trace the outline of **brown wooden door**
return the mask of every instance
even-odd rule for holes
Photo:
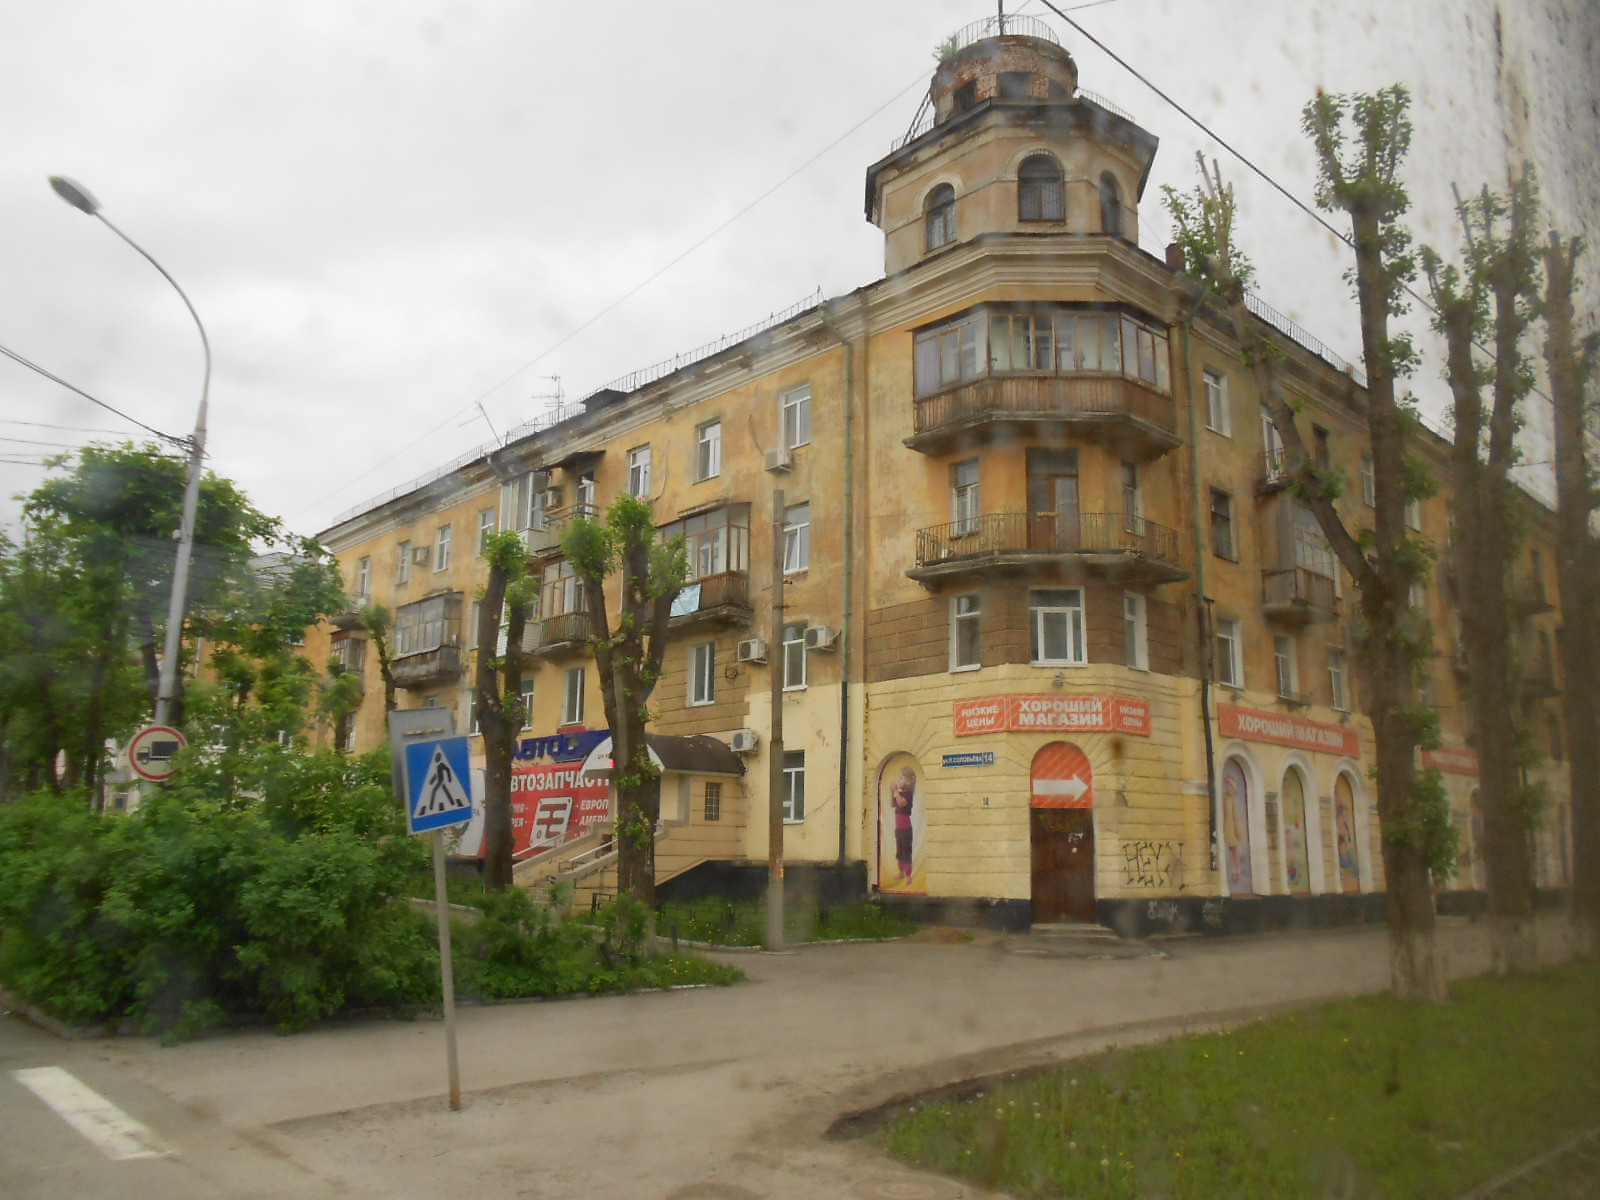
[[[1080,546],[1077,450],[1053,451],[1029,449],[1027,463],[1027,478],[1030,520],[1029,545],[1030,549],[1064,551],[1073,550]]]
[[[1094,882],[1093,814],[1091,809],[1033,808],[1031,812],[1032,920],[1036,923],[1069,921],[1093,923],[1097,921]]]

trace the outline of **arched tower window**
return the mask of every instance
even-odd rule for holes
[[[955,196],[953,186],[943,183],[932,190],[927,199],[925,209],[926,250],[930,252],[956,241]]]
[[[1018,171],[1018,217],[1020,221],[1061,221],[1065,219],[1064,184],[1062,169],[1057,161],[1049,155],[1039,154],[1030,157],[1023,162]]]
[[[1123,207],[1115,177],[1109,172],[1103,172],[1100,178],[1099,191],[1102,231],[1118,237],[1125,237]]]

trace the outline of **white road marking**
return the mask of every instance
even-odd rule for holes
[[[148,1127],[131,1117],[63,1069],[54,1066],[11,1071],[13,1078],[26,1087],[111,1160],[144,1159],[166,1157],[174,1154]]]

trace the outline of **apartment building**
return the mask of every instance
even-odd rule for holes
[[[885,233],[885,278],[804,308],[674,370],[644,372],[587,397],[575,410],[354,513],[323,533],[360,602],[307,643],[364,676],[367,696],[338,736],[364,750],[384,737],[379,665],[355,611],[374,600],[394,613],[391,654],[400,707],[451,707],[469,729],[474,594],[486,574],[481,539],[499,528],[519,531],[542,584],[538,620],[530,623],[525,739],[519,752],[519,855],[555,850],[607,818],[605,785],[580,771],[604,724],[578,583],[559,551],[564,525],[625,491],[651,500],[664,537],[683,537],[693,578],[676,605],[664,674],[651,701],[669,757],[663,817],[680,826],[679,888],[765,860],[772,705],[783,706],[782,795],[788,860],[841,870],[911,910],[1003,924],[1103,920],[1125,929],[1235,927],[1375,919],[1384,882],[1349,586],[1310,515],[1288,488],[1284,455],[1226,328],[1193,310],[1178,265],[1140,246],[1141,207],[1157,137],[1079,86],[1075,62],[1045,25],[1015,17],[971,27],[952,39],[912,128],[866,175],[866,216]],[[1450,500],[1446,494],[1416,505],[1410,520],[1441,549],[1441,570],[1414,598],[1432,619],[1440,655],[1425,674],[1447,744],[1427,760],[1443,769],[1462,836],[1461,868],[1440,902],[1457,905],[1482,884],[1473,754],[1466,747],[1449,565]],[[1261,303],[1256,315],[1282,333],[1307,445],[1350,480],[1339,506],[1358,528],[1373,499],[1359,373]],[[1557,693],[1550,515],[1530,505],[1532,536],[1521,568],[1528,707],[1549,755],[1540,773],[1555,800],[1538,842],[1541,885],[1564,886],[1568,859]],[[783,617],[773,637],[772,596],[781,577]],[[1447,444],[1429,436],[1442,479]]]

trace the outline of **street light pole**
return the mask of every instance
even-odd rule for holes
[[[207,429],[208,399],[212,360],[208,337],[198,314],[185,292],[160,263],[104,216],[96,199],[82,186],[63,176],[50,176],[49,182],[53,190],[67,203],[98,220],[147,260],[177,292],[191,315],[199,332],[204,353],[204,370],[202,388],[194,433],[189,441],[188,477],[183,504],[177,552],[155,711],[155,724],[166,725],[175,696],[178,666],[181,649],[181,629],[184,617]]]

